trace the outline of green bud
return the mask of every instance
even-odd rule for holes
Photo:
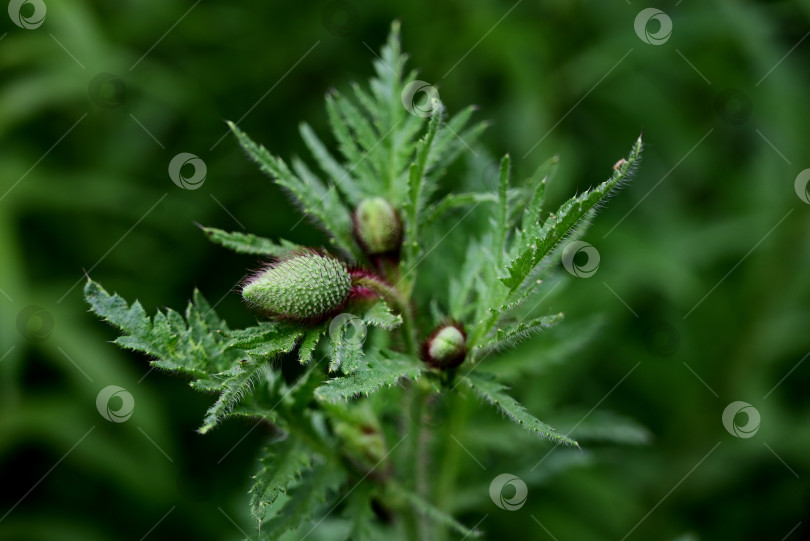
[[[427,341],[423,344],[423,355],[426,362],[430,365],[439,368],[452,368],[456,367],[462,363],[466,355],[466,336],[463,330],[458,326],[452,325],[445,325],[436,330]]]
[[[398,251],[402,243],[402,224],[397,210],[387,201],[380,197],[372,197],[360,202],[353,215],[354,234],[358,242],[367,254],[374,255],[389,253]]]
[[[312,252],[294,254],[273,264],[253,277],[244,286],[241,293],[247,302],[261,310],[278,317],[296,320],[318,319],[328,315],[341,308],[348,299],[351,288],[351,277],[344,263],[333,257]]]

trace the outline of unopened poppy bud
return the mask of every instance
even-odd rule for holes
[[[462,328],[459,325],[451,324],[440,326],[423,344],[423,355],[425,362],[434,367],[444,369],[457,367],[462,363],[466,355],[466,336]]]
[[[350,274],[343,262],[329,255],[324,255],[314,252],[304,252],[290,255],[272,264],[246,281],[242,291],[243,298],[254,307],[273,316],[295,320],[307,320],[323,318],[339,310],[348,300],[352,286]]]
[[[367,254],[376,255],[396,252],[400,249],[402,242],[402,224],[397,210],[386,200],[380,197],[375,197],[362,200],[355,210],[353,217],[354,234],[357,241]]]

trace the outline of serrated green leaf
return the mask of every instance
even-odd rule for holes
[[[318,506],[327,500],[328,495],[339,487],[344,480],[344,474],[333,468],[324,466],[315,469],[304,475],[295,488],[291,490],[291,498],[287,500],[272,518],[261,525],[261,531],[260,540],[275,541],[288,531],[296,529],[308,524],[314,520]]]
[[[351,164],[347,172],[357,178],[358,200],[361,193],[369,191],[370,187],[365,179],[374,178],[374,174],[369,163],[365,162],[364,155],[347,125],[342,117],[336,102],[338,98],[334,92],[326,96],[326,108],[331,129],[338,143],[338,147],[347,164]]]
[[[266,362],[261,360],[241,361],[231,369],[219,375],[222,379],[220,395],[217,400],[208,410],[201,426],[197,431],[201,434],[205,434],[216,426],[226,415],[230,413],[236,404],[248,394],[259,379],[265,375]],[[199,385],[192,383],[192,387],[199,389]]]
[[[360,256],[351,234],[351,222],[349,213],[343,205],[333,186],[326,187],[314,178],[298,178],[281,158],[274,156],[264,147],[256,143],[233,123],[228,121],[228,125],[236,136],[240,144],[252,160],[279,185],[287,190],[301,205],[304,213],[313,217],[332,235],[332,239],[336,246],[349,254]]]
[[[329,152],[308,124],[304,123],[300,125],[300,133],[302,138],[320,167],[332,180],[337,187],[346,197],[352,205],[356,205],[361,200],[362,196],[360,191],[357,186],[356,181],[347,169],[342,166]]]
[[[564,316],[561,312],[553,315],[537,317],[529,321],[515,323],[503,329],[497,329],[494,337],[480,346],[476,347],[477,353],[481,353],[508,346],[512,347],[528,339],[535,334],[543,330],[554,326],[563,320]]]
[[[329,325],[329,334],[331,342],[331,359],[329,365],[329,372],[340,370],[347,375],[353,372],[359,367],[360,359],[364,356],[363,346],[366,335],[367,328],[363,320],[352,314],[344,313],[335,317]]]
[[[300,246],[288,241],[282,239],[279,243],[252,234],[248,234],[237,232],[228,232],[216,228],[202,227],[203,231],[211,241],[222,246],[230,249],[238,253],[268,256],[279,256],[292,251],[300,249]]]
[[[265,325],[230,333],[229,349],[248,356],[228,370],[216,376],[222,381],[220,397],[208,411],[199,432],[204,434],[216,426],[223,418],[229,414],[240,401],[252,391],[255,384],[263,379],[268,381],[272,386],[275,382],[275,378],[271,377],[271,372],[267,361],[278,355],[292,351],[303,331],[293,327],[272,327]],[[192,384],[192,387],[210,390],[209,381],[202,384]]]
[[[542,316],[526,322],[520,322],[506,329],[497,329],[496,340],[500,342],[515,339],[524,339],[534,332],[538,332],[544,329],[549,328],[559,323],[563,319],[564,315],[561,313],[548,316]]]
[[[474,371],[461,379],[474,393],[494,406],[510,419],[531,432],[559,443],[578,446],[577,442],[559,433],[548,425],[540,421],[532,415],[519,403],[505,392],[506,388],[495,380],[492,375],[482,373]]]
[[[533,231],[539,220],[543,205],[545,201],[545,195],[547,184],[554,176],[558,168],[559,160],[558,156],[553,156],[540,165],[530,178],[526,184],[523,201],[527,202],[521,225],[521,229],[525,231]]]
[[[363,321],[368,324],[382,328],[386,330],[392,330],[402,324],[402,317],[398,314],[394,314],[391,309],[384,300],[380,300],[371,307],[363,316]]]
[[[280,333],[277,323],[263,322],[256,326],[250,327],[243,329],[221,331],[220,333],[227,341],[226,343],[229,348],[244,350],[249,349],[262,343],[269,337]]]
[[[125,334],[116,338],[115,343],[122,347],[139,351],[156,358],[151,364],[163,369],[182,372],[198,378],[224,370],[238,360],[238,354],[228,350],[224,339],[212,331],[228,328],[211,310],[200,294],[196,293],[186,312],[186,320],[171,309],[167,314],[159,312],[151,320],[137,300],[131,306],[117,294],[110,295],[96,282],[89,280],[84,289],[85,298],[94,313],[120,329]],[[216,325],[220,328],[209,328],[208,325]],[[207,309],[205,313],[200,313],[200,308]]]
[[[310,362],[317,345],[322,335],[325,331],[325,325],[319,325],[319,326],[306,330],[298,350],[299,362],[302,364],[306,364]]]
[[[333,104],[341,119],[348,128],[353,138],[358,144],[362,153],[364,163],[368,163],[374,176],[381,177],[384,173],[384,161],[388,152],[384,152],[385,148],[380,145],[381,141],[387,137],[388,133],[377,133],[372,124],[350,100],[335,92]]]
[[[291,328],[281,333],[268,336],[265,341],[250,348],[243,350],[252,357],[266,360],[276,356],[282,353],[288,353],[293,350],[298,340],[302,335],[304,330]]]
[[[513,292],[519,288],[534,269],[569,232],[578,225],[581,220],[597,206],[600,201],[617,187],[629,174],[640,155],[643,146],[639,137],[625,162],[615,169],[610,179],[596,187],[570,199],[560,207],[556,214],[549,217],[535,239],[526,239],[529,246],[521,246],[518,255],[511,261],[507,267],[508,276],[502,278],[502,282]]]
[[[299,478],[303,472],[309,469],[311,463],[309,455],[305,452],[295,440],[289,438],[272,446],[261,460],[262,467],[254,477],[255,481],[249,492],[251,513],[254,518],[260,522],[264,521],[267,506],[273,503],[282,492],[286,492],[287,488]]]
[[[450,314],[456,321],[466,321],[468,315],[475,310],[477,303],[474,295],[476,284],[481,284],[480,275],[488,259],[481,253],[486,251],[484,246],[490,245],[490,241],[486,236],[481,242],[472,238],[467,247],[467,252],[460,272],[455,273],[450,277],[449,290]]]
[[[416,261],[420,250],[419,237],[420,214],[425,203],[426,197],[424,184],[428,157],[444,112],[444,106],[437,102],[433,107],[426,135],[417,142],[415,160],[411,163],[409,169],[405,210],[406,219],[403,255],[401,267],[407,274],[413,274]],[[409,279],[413,282],[414,276]]]
[[[226,347],[241,351],[241,355],[248,355],[259,358],[269,358],[282,353],[289,353],[294,347],[300,337],[305,334],[306,330],[290,325],[265,322],[257,326],[220,333],[227,338]]]
[[[477,110],[477,106],[468,106],[449,118],[444,125],[440,127],[426,163],[426,170],[435,170],[441,172],[455,160],[460,152],[465,150],[472,151],[471,146],[475,144],[478,137],[489,124],[483,121],[470,128],[465,128],[472,115]]]
[[[468,127],[468,123],[472,115],[476,110],[477,106],[468,106],[447,120],[445,124],[441,126],[431,150],[427,163],[429,186],[434,186],[439,176],[443,175],[446,170],[462,153],[467,152],[474,156],[478,154],[473,148],[480,136],[490,124],[488,121],[482,121]]]
[[[331,401],[347,399],[360,394],[370,394],[386,386],[392,386],[398,383],[401,378],[416,379],[421,374],[422,366],[419,362],[405,355],[389,352],[374,351],[369,353],[368,360],[355,373],[348,376],[334,378],[329,380],[316,390],[316,395],[320,400]]]

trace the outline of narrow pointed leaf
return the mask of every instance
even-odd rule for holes
[[[478,396],[490,403],[517,424],[541,437],[563,444],[578,446],[577,442],[562,434],[533,416],[519,403],[505,392],[506,388],[497,382],[492,375],[480,373],[476,371],[464,377],[463,382]]]
[[[271,453],[261,459],[262,467],[254,478],[254,483],[249,492],[250,498],[251,514],[259,523],[264,520],[267,506],[272,504],[281,493],[285,492],[290,485],[300,478],[301,474],[309,468],[311,463],[310,457],[295,440],[289,438],[269,448]]]
[[[282,239],[279,243],[255,235],[236,232],[228,232],[215,228],[203,227],[202,229],[212,242],[230,249],[238,253],[268,256],[279,256],[294,250],[300,249],[300,246]]]
[[[329,380],[316,390],[316,396],[322,400],[335,401],[350,398],[357,395],[365,395],[370,394],[384,387],[396,385],[401,378],[416,379],[422,371],[422,367],[418,362],[404,355],[390,353],[388,359],[379,352],[374,352],[369,354],[369,359],[354,374]]]
[[[562,205],[556,214],[549,217],[542,229],[539,237],[533,240],[525,239],[530,243],[507,265],[508,276],[502,278],[502,282],[512,291],[516,291],[534,269],[571,230],[597,206],[599,202],[617,187],[628,177],[640,155],[642,147],[641,139],[639,138],[625,162],[613,172],[611,178],[598,186],[582,194],[571,199]]]

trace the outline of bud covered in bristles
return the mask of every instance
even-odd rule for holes
[[[370,255],[376,255],[397,253],[401,247],[403,234],[401,220],[397,211],[388,201],[380,197],[362,199],[352,215],[355,238],[366,253]]]
[[[279,318],[295,320],[318,320],[331,315],[342,308],[349,298],[352,286],[352,280],[348,270],[343,262],[333,256],[312,251],[292,253],[271,264],[247,280],[242,289],[243,298],[258,310]]]
[[[454,368],[460,365],[464,360],[467,352],[466,347],[466,335],[460,324],[446,324],[441,326],[435,331],[430,336],[423,344],[422,348],[423,360],[432,367],[444,369]]]

